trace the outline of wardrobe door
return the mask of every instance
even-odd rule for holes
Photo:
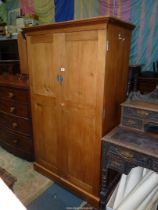
[[[56,36],[52,34],[48,35],[40,35],[32,36],[28,38],[29,63],[31,91],[32,114],[33,120],[33,132],[34,136],[35,148],[36,163],[37,163],[53,171],[53,172],[57,172],[58,166],[58,157],[57,157],[59,153],[58,140],[60,132],[59,129],[59,113],[60,113],[58,104],[60,100],[58,96],[60,96],[59,91],[59,85],[56,79],[58,65],[58,61],[55,56],[56,46]]]
[[[100,149],[101,111],[102,106],[99,103],[103,104],[102,98],[103,94],[104,68],[105,50],[103,42],[105,41],[105,32],[98,33],[98,31],[77,32],[67,33],[65,36],[65,68],[62,74],[64,79],[63,82],[62,97],[63,101],[61,126],[62,130],[62,141],[65,142],[67,151],[67,179],[72,183],[86,191],[94,194],[98,194]],[[101,39],[102,45],[100,42],[99,37],[103,37]]]

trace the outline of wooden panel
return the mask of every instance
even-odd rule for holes
[[[118,26],[130,29],[130,30],[134,29],[134,25],[131,24],[118,19],[119,18],[111,17],[93,17],[95,18],[79,20],[71,21],[60,22],[60,23],[47,24],[34,27],[30,27],[24,28],[24,32],[27,32],[27,34],[31,34],[32,31],[32,34],[36,34],[36,32],[38,33],[42,31],[47,32],[51,30],[55,31],[56,29],[60,30],[61,29],[63,31],[67,29],[70,30],[74,30],[79,27],[84,27],[84,30],[86,30],[90,28],[91,25],[93,29],[99,29],[96,27],[101,26],[102,26],[102,29],[104,29],[103,27],[107,24],[111,23],[112,24],[115,26]]]
[[[92,163],[95,161],[97,165],[98,159],[94,152],[89,152],[94,150],[94,144],[97,151],[99,148],[99,142],[95,141],[99,139],[95,135],[96,122],[95,121],[95,111],[90,111],[88,108],[84,110],[79,109],[65,106],[62,110],[62,119],[61,123],[62,131],[62,138],[61,138],[63,142],[64,150],[67,150],[66,161],[67,170],[66,171],[68,180],[85,190],[92,193],[93,192],[94,176],[93,172],[95,167]]]
[[[67,33],[66,36],[66,41],[85,41],[92,40],[96,40],[98,39],[98,35],[97,31],[89,31],[87,32],[86,32],[82,33],[84,32],[79,32]]]
[[[32,87],[32,93],[46,96],[50,96],[50,95],[54,96],[54,91],[56,83],[55,71],[53,68],[54,57],[52,56],[53,54],[53,36],[51,35],[46,35],[41,40],[41,36],[35,38],[37,39],[32,38],[30,39],[29,56],[28,55],[29,62],[30,78],[31,78],[30,82]]]
[[[106,60],[105,84],[105,114],[104,127],[103,134],[107,133],[109,131],[115,126],[119,124],[120,118],[120,103],[122,103],[125,99],[127,89],[128,75],[128,61],[130,46],[130,31],[126,29],[119,27],[118,26],[114,27],[111,25],[109,25],[108,30],[108,36],[107,38],[108,42],[108,46]]]
[[[20,65],[20,72],[24,74],[28,74],[28,63],[27,52],[27,48],[26,41],[22,34],[23,33],[19,33],[17,39],[18,37],[18,49],[19,53]]]
[[[55,172],[58,166],[57,158],[59,150],[58,147],[58,135],[60,134],[59,127],[59,120],[58,115],[59,111],[57,105],[56,107],[56,102],[54,98],[53,97],[49,97],[34,95],[32,95],[32,102],[33,122],[34,139],[35,145],[35,151],[36,161],[44,166],[49,169],[54,171]]]
[[[64,79],[63,83],[63,87],[64,87],[62,91],[63,97],[64,100],[71,101],[76,104],[82,106],[89,106],[89,107],[94,109],[97,95],[96,85],[97,81],[96,79],[97,71],[97,65],[96,61],[97,57],[97,40],[89,39],[91,40],[85,42],[81,40],[75,41],[67,41],[66,44],[65,60],[66,64],[65,68],[65,72],[61,72],[61,76],[62,75]],[[87,35],[88,37],[88,33],[87,31]],[[90,91],[89,89],[90,86]]]

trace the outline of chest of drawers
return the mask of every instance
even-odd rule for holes
[[[121,104],[122,110],[121,121],[121,125],[128,128],[129,127],[137,130],[149,132],[151,131],[157,133],[158,127],[158,106],[157,104],[141,102],[139,101],[131,101],[129,102],[125,102]]]
[[[11,75],[6,77],[0,75],[0,145],[6,149],[10,152],[18,156],[31,161],[34,159],[34,153],[32,135],[32,123],[31,116],[30,101],[28,83],[28,79],[20,79],[16,76]]]

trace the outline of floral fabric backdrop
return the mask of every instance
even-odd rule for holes
[[[6,3],[2,3],[0,0],[0,16],[6,23],[7,19],[7,12],[13,9],[20,8],[23,15],[30,15],[34,14],[38,15],[40,22],[43,23],[66,21],[76,19],[81,19],[99,16],[115,16],[129,22],[133,23],[136,27],[133,32],[132,37],[130,59],[130,64],[142,64],[143,70],[148,71],[152,70],[152,63],[158,60],[158,1],[156,0],[6,0]]]

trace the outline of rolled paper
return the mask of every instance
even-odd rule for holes
[[[123,197],[125,198],[131,191],[141,180],[143,176],[143,171],[145,170],[141,167],[136,167],[132,169],[127,177],[126,185],[124,195]]]
[[[124,173],[121,177],[121,179],[119,183],[116,197],[114,203],[113,208],[115,209],[121,202],[124,197],[125,188],[126,186],[126,181],[127,177]]]
[[[118,183],[116,187],[109,200],[106,206],[106,210],[113,210],[113,207],[116,196],[118,191],[119,183]]]
[[[115,209],[118,210],[135,210],[144,200],[152,191],[158,184],[158,174],[152,171],[151,171],[145,175],[142,179],[139,184],[137,184],[135,188],[130,192],[121,203],[118,208]]]
[[[143,176],[145,176],[150,170],[146,168],[143,168]]]
[[[148,209],[153,210],[158,210],[158,188],[156,192],[154,195],[151,199],[147,206],[142,210],[150,210]]]
[[[136,210],[149,210],[150,209],[151,210],[151,208],[153,204],[155,201],[155,199],[158,200],[158,186],[156,186],[152,191],[145,199],[139,206]],[[156,210],[155,208],[154,210]]]

